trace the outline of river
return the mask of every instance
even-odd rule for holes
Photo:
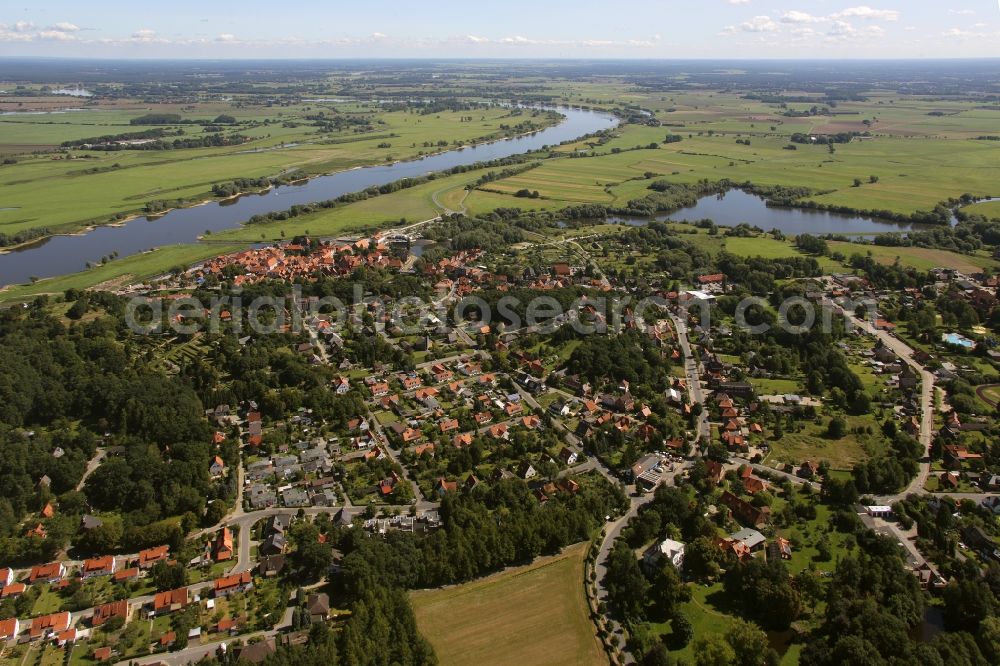
[[[614,127],[619,121],[609,114],[578,109],[558,108],[566,118],[557,125],[532,134],[453,150],[419,159],[343,171],[317,177],[298,185],[279,186],[261,195],[245,195],[236,200],[209,203],[189,208],[176,209],[156,218],[140,217],[118,226],[100,226],[81,234],[52,236],[0,255],[0,286],[27,282],[33,277],[41,278],[58,276],[84,270],[88,262],[95,263],[117,251],[119,259],[165,245],[194,242],[207,231],[216,232],[237,227],[254,215],[284,210],[294,205],[330,199],[349,193],[411,177],[416,177],[462,165],[503,158],[572,140],[587,134]]]

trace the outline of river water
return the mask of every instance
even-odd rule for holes
[[[84,270],[88,261],[94,263],[115,252],[124,257],[165,245],[194,242],[206,231],[216,232],[237,227],[254,215],[284,210],[294,205],[324,200],[410,177],[416,177],[462,165],[503,158],[571,140],[587,134],[614,127],[618,121],[611,115],[587,110],[559,108],[565,119],[561,123],[533,134],[449,151],[420,159],[344,171],[314,178],[299,185],[279,186],[261,195],[245,195],[236,200],[210,203],[190,208],[177,209],[155,218],[137,218],[119,226],[101,226],[82,234],[53,236],[0,256],[0,286],[26,282],[32,277],[53,277]]]

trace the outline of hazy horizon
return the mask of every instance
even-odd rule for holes
[[[700,4],[622,0],[613,5],[593,0],[552,0],[542,3],[513,0],[487,15],[455,0],[441,0],[430,7],[375,0],[364,5],[316,5],[298,0],[283,3],[280,10],[260,0],[248,0],[235,10],[184,0],[165,6],[123,5],[105,0],[86,3],[53,0],[41,6],[0,9],[0,56],[186,59],[286,59],[431,58],[494,59],[498,58],[567,59],[887,59],[980,58],[1000,56],[1000,7],[992,0],[960,0],[946,5],[928,0],[889,0],[870,5],[858,0],[706,0]]]

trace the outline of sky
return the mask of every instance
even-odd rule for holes
[[[4,0],[0,5],[0,56],[30,56],[120,58],[654,58],[921,58],[1000,57],[1000,0],[871,0],[872,6],[849,0],[505,0],[498,3],[449,0],[246,0],[235,2],[175,0],[163,3],[99,0]]]

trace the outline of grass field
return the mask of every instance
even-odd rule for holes
[[[997,262],[985,254],[967,255],[944,250],[910,247],[890,247],[833,241],[828,243],[831,251],[839,251],[848,257],[856,253],[864,255],[870,254],[881,263],[893,263],[898,257],[900,264],[922,270],[926,270],[936,267],[948,267],[967,273],[979,272],[984,268],[996,268]]]
[[[823,418],[821,425],[806,421],[802,422],[804,427],[798,432],[785,431],[780,440],[770,441],[771,452],[766,459],[766,464],[787,463],[798,465],[807,460],[820,461],[827,460],[833,470],[850,470],[856,463],[866,460],[881,451],[883,444],[879,436],[855,435],[852,431],[857,426],[872,426],[877,432],[877,424],[872,416],[847,416],[849,434],[838,440],[829,439],[825,434],[828,418]]]
[[[583,588],[583,572],[587,543],[569,547],[560,555],[540,559],[528,566],[509,570],[481,580],[439,590],[414,592],[411,597],[420,631],[430,641],[442,665],[488,664],[516,666],[574,664],[607,664],[607,658],[595,636]]]

